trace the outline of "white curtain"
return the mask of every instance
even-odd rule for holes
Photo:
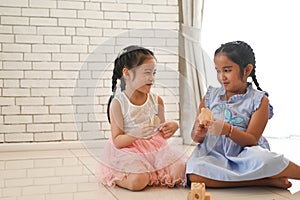
[[[201,47],[200,41],[202,20],[203,16],[204,0],[179,0],[181,27],[180,25],[179,48],[179,52],[180,58],[179,62],[180,82],[180,130],[185,144],[190,144],[192,141],[190,135],[201,99],[206,91],[207,85],[206,71],[205,68],[210,59],[205,54]]]

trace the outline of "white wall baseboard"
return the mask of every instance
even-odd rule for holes
[[[87,141],[68,141],[48,142],[24,143],[4,143],[0,144],[0,152],[24,151],[51,150],[73,149],[80,149],[99,148],[103,148],[107,140],[91,140]],[[168,138],[168,142],[174,145],[182,145],[184,140],[180,137],[174,137],[169,139]]]
[[[53,150],[70,149],[74,149],[95,148],[103,148],[105,143],[106,143],[106,140],[94,140],[92,141],[71,141],[53,142],[49,142],[29,143],[6,143],[0,144],[0,152],[25,151],[48,150]]]

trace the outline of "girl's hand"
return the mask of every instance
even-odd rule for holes
[[[216,136],[222,135],[224,125],[224,121],[218,120],[219,119],[215,119],[211,121],[210,122],[208,127],[208,131],[209,131],[211,135]]]
[[[171,122],[167,122],[163,123],[159,129],[159,130],[163,135],[164,138],[168,138],[172,136],[175,133],[179,126],[177,125],[179,124],[173,121],[169,121]]]
[[[196,142],[201,142],[206,135],[206,134],[208,130],[206,125],[202,124],[200,124],[198,119],[196,119],[194,125],[192,132],[192,139]]]

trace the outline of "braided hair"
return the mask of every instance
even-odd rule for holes
[[[251,46],[246,43],[242,41],[232,41],[234,42],[229,42],[221,45],[215,52],[214,56],[215,56],[220,53],[224,54],[225,55],[231,60],[235,63],[239,65],[240,69],[241,76],[243,76],[243,74],[245,67],[250,63],[253,67],[252,71],[250,75],[255,85],[258,90],[263,91],[259,85],[255,74],[256,64],[255,55]]]
[[[121,50],[114,62],[114,66],[112,78],[112,93],[110,97],[108,102],[107,113],[108,120],[110,123],[110,115],[109,113],[111,101],[112,101],[115,95],[115,93],[117,89],[117,81],[118,79],[122,82],[120,83],[121,91],[125,90],[126,84],[126,83],[123,77],[123,68],[128,68],[129,70],[134,68],[140,65],[146,60],[150,58],[154,58],[155,59],[153,52],[150,50],[140,46],[133,45],[125,48]]]

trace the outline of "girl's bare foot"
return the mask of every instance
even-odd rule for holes
[[[293,185],[292,184],[287,178],[282,178],[282,177],[280,178],[271,178],[269,179],[270,183],[269,182],[270,186],[286,189],[289,188]]]

